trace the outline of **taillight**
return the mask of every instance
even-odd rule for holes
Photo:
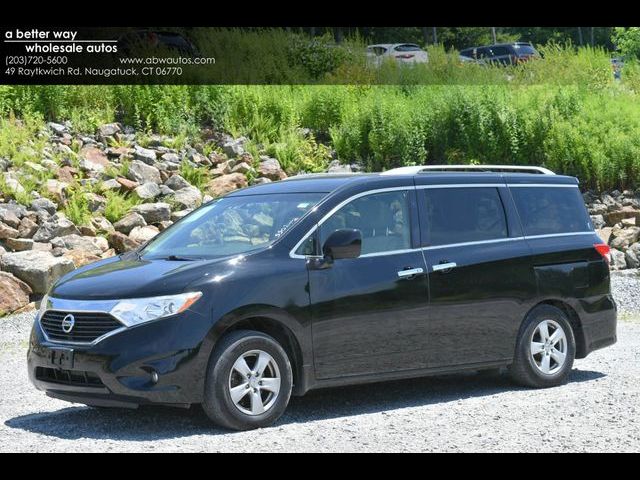
[[[401,55],[397,55],[396,58],[409,59],[414,57],[414,55],[412,54],[399,54]]]
[[[610,250],[611,250],[609,245],[602,243],[598,243],[600,244],[594,244],[594,247],[598,253],[602,256],[609,265],[611,262],[611,255]]]

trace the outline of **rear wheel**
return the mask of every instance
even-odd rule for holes
[[[253,331],[242,330],[233,332],[222,339],[213,352],[208,366],[203,407],[208,416],[217,424],[226,428],[237,430],[245,430],[269,426],[279,418],[287,407],[292,388],[292,369],[286,353],[276,340],[265,334]]]
[[[527,386],[539,388],[556,386],[565,382],[572,368],[575,355],[575,340],[573,331],[568,319],[562,310],[549,305],[542,305],[537,307],[528,314],[518,339],[513,363],[509,368],[511,376],[517,383]]]

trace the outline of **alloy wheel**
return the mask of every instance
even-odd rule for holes
[[[242,354],[235,362],[230,373],[228,385],[230,397],[236,408],[246,415],[254,416],[263,414],[274,405],[280,391],[281,381],[280,371],[276,362],[270,354],[261,350],[252,350]]]
[[[568,344],[566,335],[563,329],[559,323],[553,320],[548,319],[540,322],[533,332],[530,343],[530,352],[534,364],[540,372],[546,375],[553,375],[562,369],[566,360],[568,349]]]

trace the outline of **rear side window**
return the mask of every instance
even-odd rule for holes
[[[511,191],[523,225],[525,235],[541,235],[589,231],[593,229],[582,198],[578,188],[548,187],[512,187]]]
[[[507,224],[503,205],[497,189],[489,187],[475,187],[471,188],[434,188],[425,190],[426,202],[425,208],[427,227],[427,243],[432,246],[506,238],[508,234]]]

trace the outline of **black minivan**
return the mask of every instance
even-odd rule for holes
[[[132,407],[151,403],[186,407],[198,403],[217,425],[240,430],[270,425],[282,415],[291,397],[318,388],[461,371],[507,368],[516,382],[531,387],[552,387],[567,380],[575,359],[616,342],[616,305],[610,291],[609,248],[595,233],[575,178],[557,175],[543,168],[500,166],[403,167],[378,174],[308,175],[238,190],[197,209],[138,250],[83,267],[60,279],[43,301],[33,327],[28,354],[29,375],[34,385],[52,397],[93,406]]]

